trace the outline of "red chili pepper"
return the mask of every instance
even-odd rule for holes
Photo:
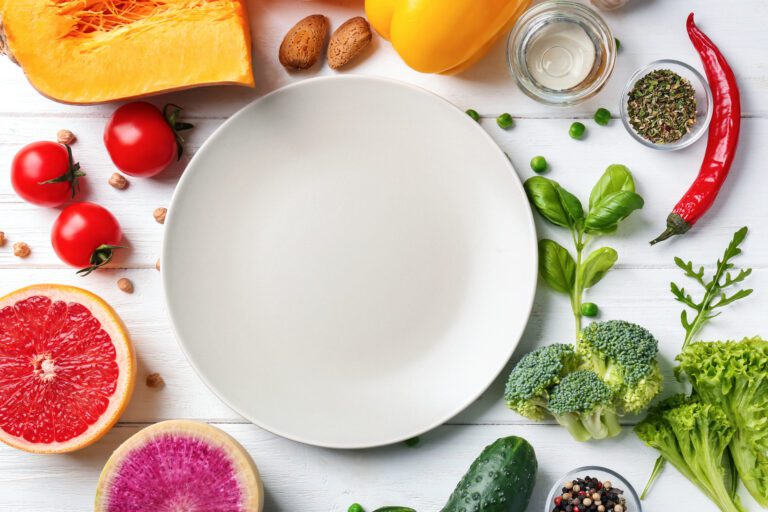
[[[712,92],[713,102],[713,113],[709,129],[707,146],[703,162],[698,176],[692,185],[667,218],[667,228],[660,236],[651,242],[652,245],[676,235],[686,233],[712,205],[728,175],[738,143],[741,117],[740,96],[737,84],[732,70],[719,50],[707,36],[698,29],[694,22],[694,16],[692,12],[687,19],[688,35],[699,54]]]

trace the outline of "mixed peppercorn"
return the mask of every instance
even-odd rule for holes
[[[554,498],[554,507],[551,512],[627,512],[626,503],[622,490],[613,487],[610,481],[601,482],[596,478],[586,476],[565,483],[562,489],[562,493]]]

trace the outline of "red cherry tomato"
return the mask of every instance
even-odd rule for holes
[[[79,165],[73,161],[69,147],[58,143],[47,141],[42,141],[29,144],[20,150],[13,159],[11,171],[11,182],[14,189],[21,198],[36,205],[52,207],[59,206],[74,196],[79,187],[77,179],[85,175],[80,169]]]
[[[117,109],[107,124],[104,134],[104,142],[114,164],[124,173],[138,177],[150,177],[159,173],[170,165],[174,158],[181,158],[183,140],[177,132],[188,129],[193,125],[177,121],[182,108],[167,104],[162,113],[157,107],[145,102],[132,102]]]
[[[98,205],[87,202],[82,202],[71,205],[64,209],[54,223],[51,234],[51,239],[54,250],[61,260],[74,267],[82,267],[78,273],[86,275],[112,260],[114,249],[120,248],[119,244],[122,237],[121,229],[117,220],[109,211]]]

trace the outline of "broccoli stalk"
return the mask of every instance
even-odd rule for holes
[[[662,456],[712,500],[722,512],[744,512],[745,510],[732,492],[734,476],[730,470],[731,465],[727,449],[735,430],[729,422],[725,413],[717,407],[683,395],[676,395],[664,401],[650,411],[647,417],[635,427],[635,432],[644,443],[658,450]]]
[[[579,370],[564,377],[558,385],[553,388],[548,406],[551,413],[558,422],[567,429],[576,440],[585,441],[591,438],[602,439],[615,436],[620,432],[621,428],[613,406],[614,396],[612,391],[595,373],[587,370]]]
[[[677,358],[681,364],[680,368],[689,378],[696,394],[702,400],[723,410],[735,428],[735,432],[729,446],[731,455],[740,477],[748,491],[761,506],[768,507],[768,419],[765,412],[768,408],[768,342],[758,337],[737,342],[701,342],[689,344]]]

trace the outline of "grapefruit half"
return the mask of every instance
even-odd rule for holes
[[[115,424],[127,404],[133,389],[136,373],[135,355],[127,333],[115,311],[98,296],[77,287],[49,284],[43,284],[20,289],[0,298],[0,440],[18,449],[36,453],[63,453],[78,450],[98,440]]]

